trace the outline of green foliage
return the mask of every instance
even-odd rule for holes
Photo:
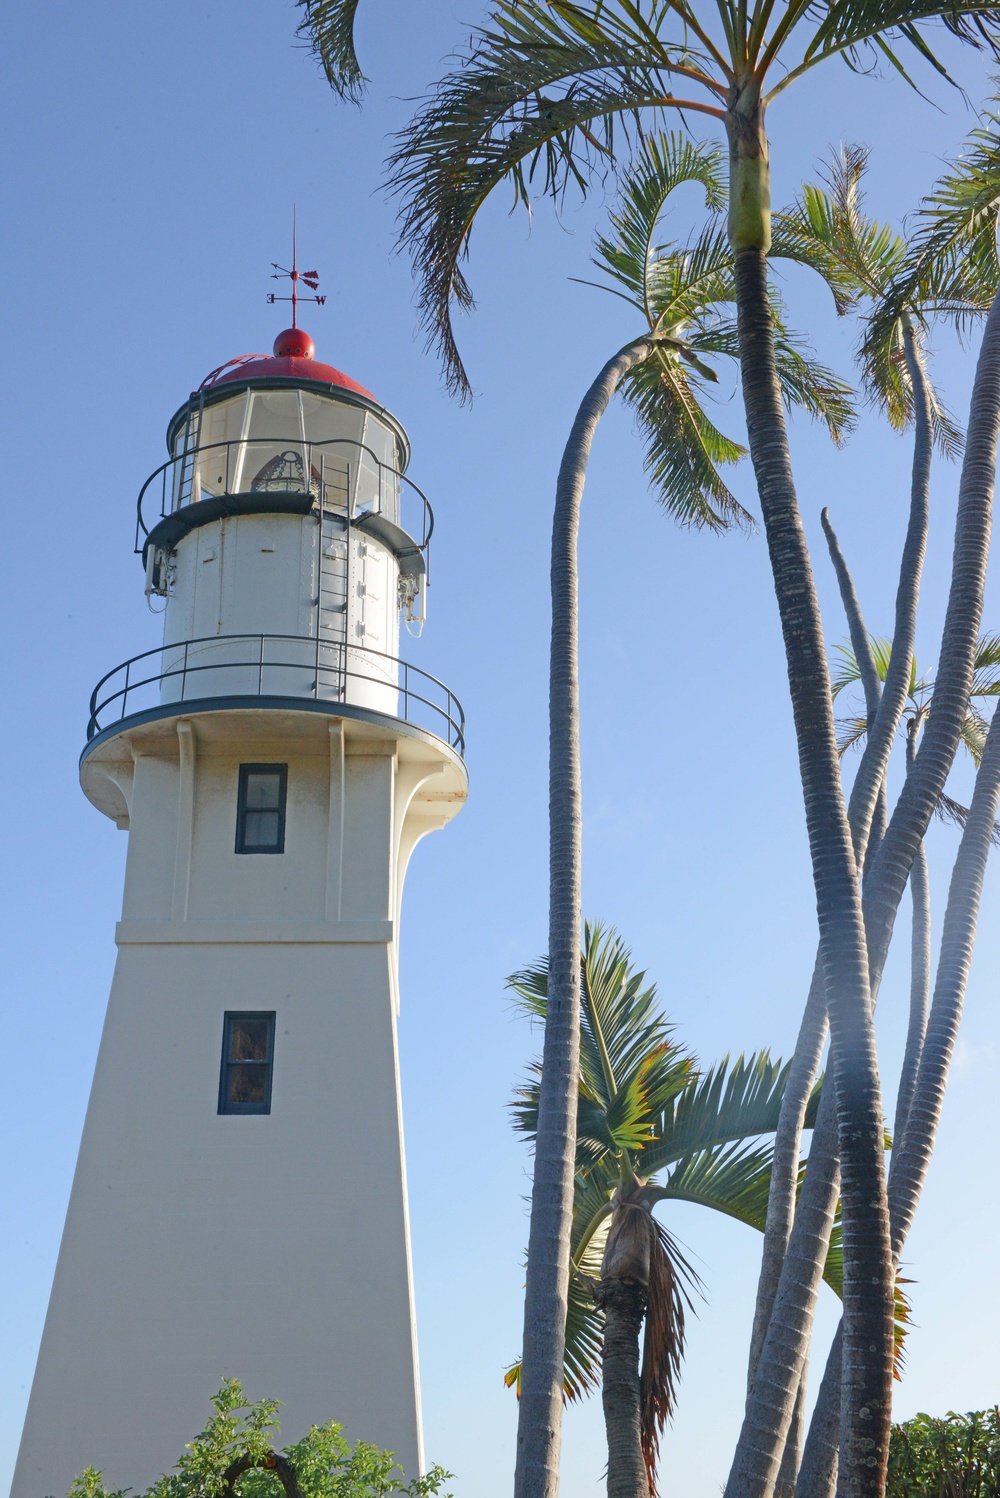
[[[285,1498],[283,1485],[274,1470],[269,1469],[280,1428],[277,1418],[278,1400],[247,1401],[238,1379],[227,1379],[211,1401],[214,1413],[200,1433],[187,1445],[174,1470],[155,1481],[142,1498],[222,1498],[223,1494],[244,1498]],[[280,1453],[293,1470],[301,1498],[434,1498],[451,1475],[439,1467],[403,1486],[403,1473],[391,1453],[359,1441],[352,1446],[344,1437],[340,1426],[332,1422],[311,1428],[307,1435]],[[100,1472],[89,1466],[73,1482],[67,1498],[124,1498],[130,1490],[107,1490]],[[230,1469],[247,1458],[252,1465],[233,1480]]]
[[[672,1037],[672,1029],[659,1009],[655,987],[633,965],[630,951],[616,933],[587,923],[581,961],[580,1095],[564,1387],[568,1399],[578,1399],[598,1385],[603,1315],[593,1302],[592,1290],[601,1277],[603,1255],[618,1204],[640,1200],[651,1206],[674,1200],[697,1203],[763,1231],[770,1179],[771,1146],[760,1138],[775,1130],[788,1069],[764,1052],[700,1072],[694,1059]],[[547,964],[542,960],[507,980],[519,1006],[535,1020],[544,1020],[547,1001]],[[528,1084],[516,1095],[512,1108],[515,1128],[533,1140],[537,1129],[539,1064],[534,1064]],[[679,1286],[698,1282],[668,1234],[661,1239]],[[505,1377],[508,1385],[518,1387],[520,1364],[514,1363]],[[806,1125],[812,1125],[818,1093],[810,1108]]]
[[[818,63],[837,57],[856,70],[870,71],[883,60],[915,87],[907,69],[914,61],[950,77],[934,50],[935,32],[996,53],[1000,26],[995,0],[790,0],[717,0],[719,27],[690,0],[493,0],[445,75],[424,97],[388,162],[388,180],[401,200],[401,241],[413,254],[421,316],[431,341],[442,352],[449,388],[466,398],[471,390],[458,351],[451,314],[472,309],[474,299],[463,269],[475,220],[486,199],[503,183],[527,210],[539,193],[560,203],[569,187],[584,194],[626,163],[642,139],[671,119],[697,113],[723,123],[728,102],[751,72],[763,106]],[[359,0],[302,0],[305,15],[300,31],[309,38],[332,86],[342,96],[358,98],[364,84],[352,37]]]
[[[635,154],[607,233],[598,237],[594,262],[603,279],[599,284],[632,306],[656,339],[655,354],[629,371],[621,382],[621,395],[634,414],[645,446],[645,466],[653,491],[665,510],[680,523],[717,529],[753,523],[723,481],[719,469],[743,459],[747,450],[720,432],[705,410],[706,387],[718,382],[713,364],[720,356],[736,364],[739,354],[734,308],[736,294],[732,254],[720,215],[728,200],[721,150],[713,145],[692,142],[678,132],[648,134]],[[825,422],[834,442],[841,442],[854,423],[852,391],[814,357],[807,343],[787,328],[782,305],[774,294],[776,365],[784,403]],[[665,237],[667,210],[672,194],[685,182],[700,185],[710,218],[691,244]]]
[[[886,1489],[887,1498],[994,1498],[1000,1488],[1000,1407],[962,1415],[952,1412],[943,1417],[934,1417],[921,1413],[911,1420],[892,1427]]]

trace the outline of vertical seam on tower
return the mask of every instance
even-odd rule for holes
[[[346,787],[344,725],[341,720],[329,723],[330,771],[325,908],[326,919],[339,921],[342,917],[342,885]]]
[[[178,803],[174,876],[171,913],[173,921],[187,921],[188,909],[193,836],[195,774],[195,735],[190,720],[180,719],[177,724],[179,752]]]

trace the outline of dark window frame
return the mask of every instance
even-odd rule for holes
[[[225,1011],[224,1016],[221,1063],[217,1112],[221,1115],[269,1115],[271,1110],[276,1011]],[[233,1028],[237,1023],[266,1021],[268,1025],[267,1036],[266,1059],[264,1063],[234,1061],[230,1056]],[[233,1103],[228,1100],[228,1085],[232,1068],[248,1065],[259,1066],[266,1063],[266,1083],[264,1099],[259,1103]]]
[[[287,779],[288,765],[275,763],[248,763],[239,765],[239,776],[235,853],[242,855],[266,854],[284,854],[287,796]],[[247,846],[245,842],[246,819],[248,811],[247,802],[248,779],[252,773],[266,773],[279,775],[278,833],[277,844],[271,847]]]

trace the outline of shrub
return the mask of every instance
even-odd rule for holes
[[[435,1498],[451,1475],[438,1466],[403,1486],[404,1475],[393,1454],[360,1441],[351,1446],[335,1421],[314,1427],[298,1442],[277,1453],[279,1401],[247,1402],[238,1379],[227,1379],[211,1402],[215,1412],[204,1428],[186,1447],[173,1472],[160,1477],[141,1498],[296,1498],[391,1498]],[[101,1472],[90,1466],[74,1480],[67,1498],[125,1498],[130,1490],[107,1490]]]
[[[988,1410],[961,1415],[953,1412],[939,1418],[920,1413],[914,1419],[892,1427],[886,1493],[888,1498],[995,1498],[1000,1491],[1000,1406]]]

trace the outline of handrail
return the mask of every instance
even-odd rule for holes
[[[351,510],[351,520],[355,518],[350,492],[350,473],[345,473],[344,504],[335,506],[326,503],[325,461],[329,450],[346,447],[368,456],[377,468],[377,513],[383,513],[383,496],[386,479],[395,480],[415,494],[422,505],[420,551],[426,551],[434,529],[433,510],[425,494],[408,476],[382,462],[370,447],[351,438],[333,438],[315,442],[292,437],[263,437],[259,438],[237,438],[196,447],[169,459],[153,472],[143,485],[138,496],[135,552],[140,555],[151,528],[143,514],[143,504],[152,487],[160,480],[159,518],[166,518],[192,503],[194,473],[204,455],[225,448],[225,473],[219,477],[223,487],[211,497],[226,497],[255,491],[245,489],[237,480],[242,477],[244,462],[230,462],[232,449],[245,455],[247,448],[264,447],[273,452],[278,448],[301,455],[307,492],[314,492],[313,471],[320,473],[320,494],[316,501],[325,509]],[[180,475],[181,483],[175,482],[175,475]]]
[[[161,687],[164,682],[180,678],[178,705],[189,699],[188,680],[199,681],[199,673],[252,669],[257,671],[256,691],[243,689],[229,693],[212,692],[212,698],[288,696],[321,701],[339,701],[348,705],[347,688],[349,680],[367,681],[402,696],[402,714],[391,713],[416,727],[427,728],[463,756],[465,751],[465,715],[458,698],[443,682],[412,663],[379,651],[335,641],[323,643],[322,650],[336,654],[335,665],[320,660],[315,637],[283,634],[248,633],[210,636],[172,643],[142,652],[109,671],[99,680],[90,698],[87,741],[129,716],[129,698],[147,688]],[[264,691],[265,671],[315,671],[311,692],[294,691],[286,694]],[[244,641],[251,649],[237,660],[190,661],[191,647],[219,645]],[[310,647],[299,660],[265,659],[267,645],[280,642]],[[401,680],[393,681],[359,668],[369,656],[401,670]],[[148,675],[136,670],[137,664],[173,653]],[[410,684],[411,674],[419,679],[415,687]],[[117,703],[113,716],[104,716]],[[114,687],[102,697],[104,687]]]

